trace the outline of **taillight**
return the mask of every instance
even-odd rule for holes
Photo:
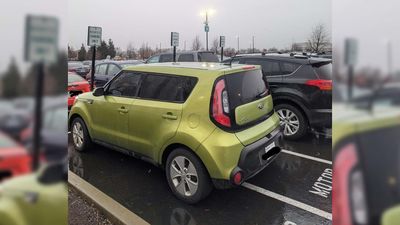
[[[215,120],[217,122],[222,125],[227,127],[231,127],[231,125],[230,118],[225,114],[229,113],[229,104],[228,95],[225,84],[225,81],[226,80],[222,79],[217,82],[217,83],[215,87],[213,95],[212,112],[212,116]]]
[[[333,184],[332,199],[333,205],[332,210],[333,218],[333,224],[336,225],[359,224],[367,224],[368,222],[367,206],[365,197],[363,177],[361,170],[358,167],[358,158],[355,144],[349,144],[342,148],[336,157],[333,168]],[[353,217],[355,221],[351,221]]]
[[[312,86],[316,86],[317,87],[321,90],[329,91],[332,90],[332,80],[323,80],[320,79],[316,80],[308,80],[306,83],[306,85]]]

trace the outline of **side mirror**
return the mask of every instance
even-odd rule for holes
[[[97,97],[100,96],[104,95],[104,88],[102,87],[98,87],[100,88],[96,88],[93,92],[93,95]]]

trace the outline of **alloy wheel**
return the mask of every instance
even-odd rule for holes
[[[284,135],[287,136],[291,136],[297,133],[300,127],[300,124],[299,119],[295,113],[288,109],[279,109],[277,112],[280,119],[280,125],[284,127]]]
[[[191,161],[187,158],[183,156],[176,156],[172,161],[170,168],[170,177],[175,188],[181,195],[186,196],[193,196],[197,192],[198,186],[198,175],[196,169]]]
[[[84,139],[83,130],[83,129],[82,125],[78,122],[75,122],[72,129],[72,135],[74,143],[77,148],[81,148],[83,144]]]

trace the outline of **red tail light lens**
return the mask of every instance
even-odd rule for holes
[[[332,207],[333,225],[344,225],[356,223],[357,224],[367,224],[368,220],[364,189],[361,170],[357,169],[358,162],[358,158],[355,144],[349,144],[342,148],[336,157],[333,168],[333,183],[332,200],[333,204]]]
[[[237,172],[235,175],[234,173],[233,180],[236,185],[240,185],[242,182],[242,174],[241,172]]]
[[[324,80],[318,79],[320,80],[308,80],[306,83],[306,85],[312,86],[316,86],[317,87],[321,90],[330,91],[332,90],[332,80]]]
[[[231,127],[231,125],[230,118],[226,115],[223,113],[229,113],[229,105],[228,96],[227,92],[225,88],[225,81],[226,80],[222,79],[217,82],[217,83],[215,87],[213,95],[212,112],[212,116],[215,120],[217,122],[222,125],[227,127]]]

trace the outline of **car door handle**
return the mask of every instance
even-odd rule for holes
[[[172,120],[177,120],[178,117],[177,116],[172,114],[173,113],[168,112],[170,113],[163,114],[162,117],[162,118]]]
[[[121,113],[127,113],[130,111],[124,107],[122,107],[117,110]]]

